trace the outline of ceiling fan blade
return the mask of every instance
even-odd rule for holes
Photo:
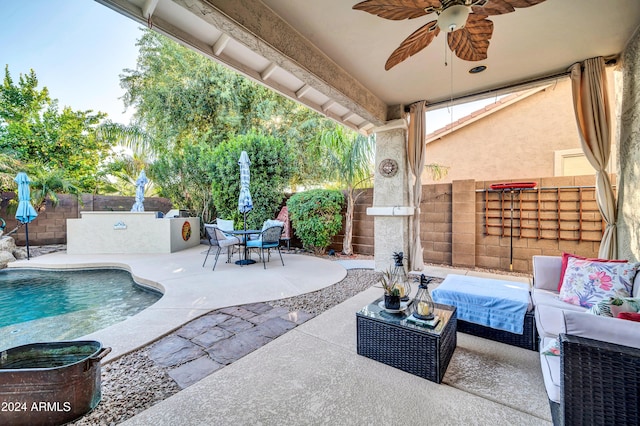
[[[429,8],[433,9],[442,7],[440,0],[365,0],[353,6],[353,10],[361,10],[386,19],[397,20],[412,19],[430,14],[425,9]]]
[[[483,15],[470,14],[464,28],[450,33],[448,33],[448,43],[451,50],[461,59],[468,61],[479,61],[487,58],[487,52],[493,31],[493,22]]]
[[[430,44],[435,37],[439,34],[440,30],[437,24],[437,20],[433,20],[428,23],[417,30],[404,40],[401,44],[389,57],[385,65],[385,70],[389,70],[396,65],[402,62],[420,51]]]
[[[524,8],[536,5],[545,1],[546,0],[490,0],[482,6],[472,6],[472,10],[474,14],[491,16],[504,14],[514,12],[516,8]]]

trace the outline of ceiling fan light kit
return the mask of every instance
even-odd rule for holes
[[[468,17],[471,11],[470,7],[462,5],[453,5],[440,12],[437,20],[438,26],[442,31],[451,32],[464,28]]]

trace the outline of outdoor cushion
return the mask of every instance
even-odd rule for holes
[[[571,311],[565,311],[564,314],[566,334],[593,339],[640,349],[640,323],[631,321],[626,321],[616,318],[612,318]]]
[[[559,297],[561,301],[589,308],[599,301],[609,297],[629,297],[631,294],[633,282],[640,263],[600,262],[569,257],[567,267]]]
[[[280,226],[284,227],[284,223],[282,221],[276,220],[265,220],[263,224],[262,231],[263,231],[268,228],[274,226]]]
[[[227,236],[231,236],[233,235],[229,233],[234,230],[234,221],[232,220],[226,220],[218,218],[217,217],[216,222],[216,223],[219,229],[223,231],[223,233]]]
[[[533,257],[533,275],[534,279],[533,283],[535,289],[539,289],[557,292],[558,284],[558,279],[561,269],[561,258],[558,256],[544,256],[538,255]]]
[[[541,353],[540,355],[541,367],[544,379],[545,388],[549,399],[559,404],[561,392],[560,388],[561,378],[561,370],[560,366],[561,362],[561,358],[558,356],[545,355]],[[556,339],[548,337],[544,337],[540,343],[542,348],[550,344],[551,341]]]
[[[563,305],[562,308],[550,305],[536,305],[535,314],[536,325],[540,336],[556,337],[565,330],[564,317],[564,309],[579,312],[584,312],[586,308],[561,302],[557,302]]]
[[[562,257],[562,265],[557,290],[560,291],[561,289],[569,258],[575,258],[579,259],[592,261],[597,262],[611,262],[626,263],[628,260],[611,260],[605,259],[589,258],[569,253],[563,252]]]

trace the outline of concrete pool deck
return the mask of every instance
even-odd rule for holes
[[[200,245],[192,248],[169,254],[138,254],[70,255],[62,251],[11,263],[10,268],[78,269],[87,268],[120,268],[130,271],[136,281],[161,290],[165,294],[159,301],[131,318],[85,336],[83,338],[100,341],[105,346],[112,347],[112,352],[105,358],[105,362],[145,346],[188,322],[213,310],[226,307],[285,298],[316,291],[341,281],[346,275],[346,269],[340,263],[305,255],[299,255],[283,253],[284,267],[275,253],[265,270],[260,262],[242,267],[232,263],[225,263],[226,255],[221,254],[215,270],[211,271],[215,257],[210,254],[206,264],[202,266],[208,246]]]

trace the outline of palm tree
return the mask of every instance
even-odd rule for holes
[[[149,172],[153,163],[156,153],[154,149],[152,138],[139,125],[125,125],[107,120],[99,126],[98,131],[99,137],[112,141],[123,150],[114,154],[115,160],[108,165],[109,173],[115,180],[112,185],[117,192],[123,195],[133,195],[135,191],[137,178],[142,170]],[[145,196],[151,196],[158,195],[160,189],[154,184],[152,174],[145,188]]]
[[[354,209],[356,200],[364,193],[364,189],[371,181],[373,174],[373,158],[375,150],[375,140],[371,137],[367,137],[346,129],[342,126],[336,125],[334,129],[324,132],[321,137],[321,142],[326,154],[325,158],[330,177],[345,190],[347,204],[342,254],[353,255],[352,240]]]
[[[42,164],[29,164],[27,172],[30,180],[31,200],[37,212],[40,213],[45,207],[46,202],[50,201],[53,206],[58,205],[59,201],[58,193],[71,194],[76,196],[80,196],[80,191],[76,184],[66,178],[66,170],[56,167],[52,168]]]
[[[65,193],[79,196],[80,192],[77,186],[65,177],[66,170],[56,167],[52,168],[45,164],[37,163],[31,163],[24,167],[29,178],[30,182],[30,189],[31,201],[37,213],[42,213],[48,200],[54,206],[58,205],[59,201],[58,194]],[[15,211],[18,204],[18,200],[14,198],[9,202],[8,211]],[[17,232],[24,224],[18,221],[17,226],[4,235],[11,235]],[[15,182],[11,182],[11,186],[14,191],[16,187]],[[3,179],[4,172],[0,172],[0,179]],[[12,181],[17,172],[13,171]]]

